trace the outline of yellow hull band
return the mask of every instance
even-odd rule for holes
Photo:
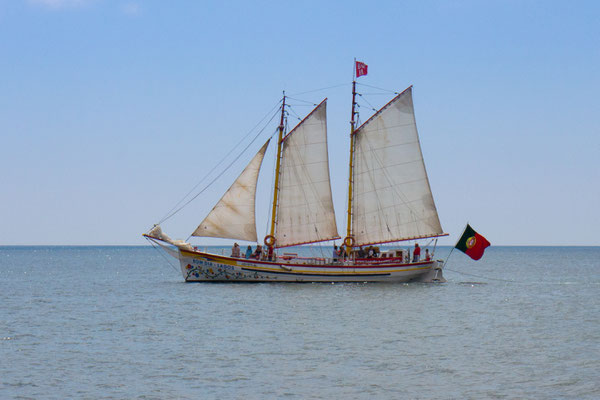
[[[339,275],[341,274],[350,276],[354,275],[387,274],[397,272],[405,272],[422,270],[431,268],[429,266],[388,270],[349,271],[343,271],[344,269],[350,270],[356,268],[350,267],[341,267],[333,267],[342,270],[340,271],[305,270],[297,271],[299,270],[285,271],[291,274],[296,274],[300,275],[305,274],[332,274]],[[247,268],[263,272],[277,272],[279,273],[283,272],[281,268],[272,268],[255,266],[241,265],[235,260],[231,260],[221,256],[215,256],[206,254],[200,255],[185,251],[181,251],[182,254],[188,257],[197,258],[207,258],[221,264],[242,268]],[[288,268],[302,268],[302,266],[288,266]]]

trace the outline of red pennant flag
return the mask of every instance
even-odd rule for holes
[[[356,76],[357,78],[364,75],[367,75],[368,69],[368,65],[362,62],[358,61],[356,61]]]
[[[455,247],[456,248],[462,251],[473,259],[478,260],[482,257],[484,252],[486,248],[490,246],[489,242],[486,238],[479,234],[472,228],[468,224],[463,234],[457,243]]]

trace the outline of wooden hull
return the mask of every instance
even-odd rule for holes
[[[323,259],[309,259],[279,260],[275,262],[252,260],[228,257],[197,251],[179,250],[177,255],[179,259],[183,276],[186,282],[341,282],[407,282],[411,281],[428,282],[445,282],[442,272],[442,261],[430,261],[407,264],[392,260],[377,259],[361,262],[355,262],[349,261],[336,263]]]

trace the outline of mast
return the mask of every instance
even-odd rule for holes
[[[280,158],[277,202],[275,238],[268,237],[269,242],[276,240],[275,247],[280,248],[284,247],[339,239],[332,198],[327,139],[327,99],[325,99],[291,130],[286,128],[282,141]]]
[[[366,245],[387,243],[433,237],[444,236],[431,190],[419,141],[412,98],[412,86],[395,97],[360,126],[354,130],[354,161],[353,169],[357,172],[353,177],[352,238],[356,245]]]
[[[355,113],[356,97],[356,59],[355,57],[354,62],[352,90],[352,98],[351,117],[350,146],[349,169],[348,194],[347,224],[347,233],[344,244],[353,246],[354,242],[354,239],[352,235],[352,223],[353,179],[354,146],[355,136],[354,138],[355,124],[355,119],[356,111]]]
[[[284,124],[285,106],[285,101],[286,99],[285,92],[284,90],[281,112],[281,116],[279,128],[276,165],[275,172],[275,176],[274,191],[272,209],[271,224],[270,233],[265,239],[265,243],[268,247],[274,245],[275,239],[276,214],[279,190],[279,175],[281,160],[281,150],[283,139]]]

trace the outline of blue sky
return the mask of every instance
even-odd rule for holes
[[[596,232],[600,222],[600,3],[593,1],[272,1],[216,1],[0,0],[0,169],[0,244],[145,244],[140,235],[154,224],[277,103],[283,90],[292,94],[333,86],[337,87],[294,97],[316,103],[328,96],[330,160],[339,231],[344,231],[352,61],[355,56],[369,65],[369,75],[358,80],[365,84],[400,91],[413,84],[417,122],[430,181],[444,230],[452,235],[440,243],[453,244],[467,221],[495,245],[600,245]],[[171,236],[186,239],[274,128],[273,124],[216,186],[162,226]],[[257,211],[259,237],[265,232],[271,179],[268,173],[260,182]],[[363,86],[362,121],[371,115],[367,105],[381,106],[391,98]],[[297,102],[294,110],[301,116],[311,110]],[[272,148],[264,162],[266,172],[273,162]],[[200,239],[195,242],[211,244],[215,241]]]

